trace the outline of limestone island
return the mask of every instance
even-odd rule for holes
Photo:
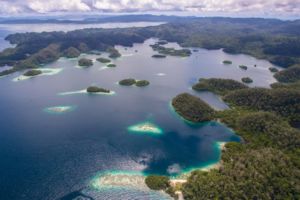
[[[249,69],[248,68],[247,66],[243,65],[239,65],[239,68],[245,70]]]
[[[109,57],[113,59],[118,58],[122,56],[119,52],[118,50],[113,47],[109,47],[107,50],[108,54],[109,52]]]
[[[155,58],[166,58],[166,55],[158,54],[156,54],[151,57]]]
[[[126,79],[119,81],[119,85],[125,86],[129,86],[136,85],[138,87],[144,87],[149,85],[150,83],[149,81],[145,80],[136,80],[132,78],[128,78],[130,79]]]
[[[78,61],[78,65],[82,67],[89,67],[93,65],[93,61],[90,59],[83,58]]]
[[[270,67],[269,70],[270,72],[275,73],[279,71],[278,69],[274,67]]]
[[[242,80],[242,82],[249,84],[249,83],[253,83],[253,80],[249,77],[244,77],[240,80]]]
[[[215,112],[208,104],[199,98],[195,96],[191,95],[187,93],[182,93],[175,97],[172,101],[172,105],[176,113],[177,113],[186,120],[196,123],[201,122],[209,121],[213,119]]]
[[[233,62],[229,60],[225,60],[224,59],[223,64],[227,65],[231,65],[232,63]]]
[[[112,68],[114,68],[118,65],[114,64],[108,64],[107,67]]]
[[[151,83],[149,81],[145,80],[139,80],[137,81],[136,81],[135,85],[138,87],[144,87],[149,85]]]
[[[63,52],[63,56],[67,58],[76,58],[80,56],[80,52],[77,48],[71,47],[70,47]]]
[[[109,93],[112,91],[102,88],[100,88],[95,86],[91,86],[89,87],[85,90],[89,93]]]
[[[104,58],[97,58],[96,60],[101,63],[109,63],[112,61],[110,59]]]
[[[36,76],[42,74],[42,71],[40,70],[33,69],[31,70],[30,70],[24,73],[23,76],[29,77]]]
[[[200,80],[199,78],[199,82],[192,86],[192,89],[196,91],[202,92],[203,91],[208,91],[213,92],[220,95],[230,92],[235,90],[248,88],[249,87],[244,84],[235,80],[229,79],[225,79],[215,78],[205,79],[201,78]]]
[[[136,82],[136,80],[132,78],[127,78],[129,79],[126,79],[119,81],[119,85],[126,86],[131,86],[135,84]]]
[[[156,135],[163,134],[163,130],[154,124],[149,122],[146,122],[142,123],[128,127],[128,131],[132,132],[141,133],[152,134]]]

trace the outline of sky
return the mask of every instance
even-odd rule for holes
[[[161,14],[176,13],[180,15],[216,16],[241,16],[266,17],[271,16],[280,18],[281,17],[285,17],[300,18],[300,0],[0,0],[0,16],[7,16],[38,15],[51,15],[59,13],[70,14],[109,13],[157,13]]]

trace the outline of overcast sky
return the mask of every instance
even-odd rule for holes
[[[0,0],[0,15],[9,15],[20,16],[26,14],[42,14],[69,13],[81,13],[85,14],[92,13],[128,13],[145,12],[168,13],[172,12],[181,13],[191,13],[201,15],[220,15],[235,16],[244,15],[244,14],[256,17],[267,16],[292,16],[298,18],[300,17],[300,0]]]

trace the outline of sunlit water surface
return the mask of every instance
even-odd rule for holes
[[[45,68],[63,68],[58,73],[47,76],[39,76],[26,80],[14,81],[22,72],[0,78],[1,91],[0,106],[0,193],[1,199],[59,199],[72,199],[79,197],[90,199],[125,199],[170,199],[165,194],[151,191],[140,182],[146,174],[154,173],[174,176],[216,163],[220,158],[220,149],[216,142],[239,141],[239,137],[224,125],[214,122],[192,125],[185,122],[170,108],[170,100],[179,93],[188,92],[200,97],[217,110],[229,108],[218,96],[208,92],[198,93],[191,90],[191,86],[200,78],[220,77],[239,80],[246,76],[251,77],[255,82],[249,86],[269,87],[269,84],[275,81],[267,67],[273,66],[269,62],[244,55],[230,55],[218,50],[211,51],[200,49],[189,58],[169,57],[162,59],[151,58],[154,53],[149,45],[155,43],[155,39],[151,39],[142,44],[135,44],[132,48],[117,47],[123,56],[113,61],[117,66],[116,68],[106,68],[104,64],[95,61],[99,56],[93,55],[80,55],[94,60],[94,67],[83,69],[77,66],[78,59],[70,59],[62,58]],[[145,79],[150,81],[150,85],[144,88],[119,86],[116,82],[126,78]],[[92,84],[115,91],[114,95],[89,95],[85,92],[69,93],[75,91],[81,91]],[[141,125],[153,125],[155,131],[145,131],[141,134],[129,131],[133,127]],[[233,61],[233,65],[222,65],[224,59]],[[242,64],[250,67],[246,72],[237,66]],[[109,56],[103,52],[104,57]],[[176,47],[176,44],[168,44]]]

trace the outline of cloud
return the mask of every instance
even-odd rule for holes
[[[300,15],[300,0],[0,0],[0,14],[11,14],[31,12],[36,13],[69,12],[87,12],[91,11],[96,12],[147,12],[157,11],[159,12],[166,11],[180,11],[189,12],[208,13],[212,12],[217,13],[242,13],[246,12],[259,13],[268,13],[273,14],[277,13],[289,15]]]
[[[35,0],[28,0],[28,6],[30,9],[39,13],[45,13],[63,11],[89,11],[90,9],[90,7],[86,4],[80,0]]]

